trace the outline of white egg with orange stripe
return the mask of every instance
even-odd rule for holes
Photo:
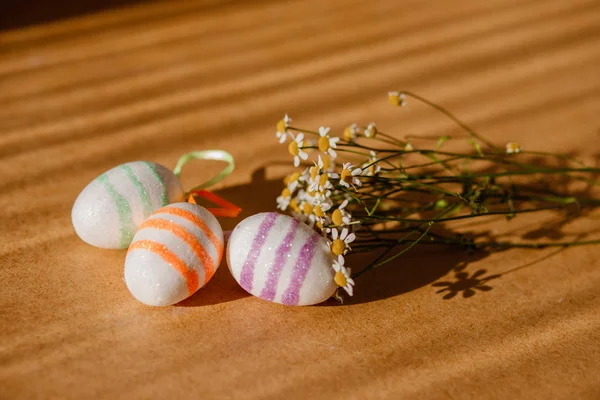
[[[208,282],[214,274],[220,263],[223,252],[224,241],[222,228],[216,218],[205,208],[195,204],[185,203],[174,203],[158,210],[144,221],[135,235],[129,248],[125,262],[124,276],[127,287],[134,297],[142,303],[153,306],[163,306],[175,304],[189,297]]]

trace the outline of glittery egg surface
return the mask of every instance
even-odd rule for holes
[[[286,305],[313,305],[324,301],[333,295],[337,287],[334,281],[333,258],[328,247],[326,239],[308,226],[291,217],[272,212],[253,215],[240,222],[233,231],[227,245],[227,263],[232,274],[239,284],[248,292],[262,299]]]
[[[158,210],[143,222],[133,239],[128,251],[125,262],[124,276],[127,287],[134,297],[142,303],[153,306],[162,306],[171,305],[181,301],[193,294],[211,279],[219,265],[223,254],[224,241],[222,228],[216,218],[206,209],[198,205],[187,203],[174,203]]]
[[[84,188],[75,201],[72,211],[72,222],[78,236],[87,243],[97,247],[111,249],[124,249],[128,247],[137,229],[148,216],[158,209],[171,203],[183,200],[184,193],[180,181],[168,168],[151,162],[138,161],[120,165],[102,174]]]

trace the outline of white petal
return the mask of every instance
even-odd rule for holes
[[[308,158],[308,154],[307,153],[303,151],[299,151],[299,156],[302,160],[306,160]]]
[[[348,236],[348,230],[347,228],[343,228],[340,238],[343,240]]]
[[[356,239],[356,235],[354,233],[351,233],[346,237],[345,241],[346,243],[350,243],[354,241]]]
[[[304,134],[300,133],[298,133],[295,139],[296,141],[300,143],[303,139],[304,138]]]
[[[295,156],[294,159],[294,166],[297,167],[300,165],[300,158],[297,156]]]
[[[353,296],[353,291],[352,286],[348,285],[347,285],[345,286],[344,287],[345,291],[347,292],[349,296]]]

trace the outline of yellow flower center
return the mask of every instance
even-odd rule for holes
[[[276,126],[277,128],[277,132],[284,133],[285,133],[287,129],[287,125],[285,121],[283,119],[279,121]]]
[[[388,95],[388,99],[391,104],[395,106],[399,106],[400,104],[400,93],[398,92],[389,92]]]
[[[291,200],[289,205],[292,210],[299,213],[300,209],[298,205],[297,201],[295,198]]]
[[[368,170],[371,175],[374,175],[376,170],[376,164],[373,164],[369,166]]]
[[[316,180],[319,172],[319,168],[318,166],[314,166],[310,168],[310,172],[311,180],[314,181]]]
[[[413,151],[414,149],[411,143],[407,143],[405,146],[404,150],[407,151]]]
[[[314,197],[316,194],[316,192],[314,191],[307,191],[307,193],[310,197]]]
[[[314,214],[318,217],[324,217],[325,214],[324,213],[321,207],[322,206],[316,205],[313,210]]]
[[[319,178],[319,186],[323,188],[325,188],[325,184],[327,183],[328,179],[328,174],[321,174]]]
[[[520,144],[515,142],[508,142],[506,146],[507,151],[512,152],[519,152],[520,150]]]
[[[326,156],[322,157],[323,164],[323,168],[328,171],[331,165],[331,159],[329,155],[324,155]]]
[[[290,154],[294,156],[298,156],[299,152],[299,150],[298,143],[295,141],[291,141],[288,147],[288,150]]]
[[[335,226],[340,226],[343,222],[343,216],[342,212],[338,209],[336,209],[332,214],[332,222],[333,222]]]
[[[345,249],[345,244],[341,239],[337,239],[333,241],[331,248],[332,252],[337,256],[338,255],[342,255]]]
[[[307,215],[312,213],[313,208],[310,204],[305,202],[302,207],[304,213],[307,214]]]
[[[342,271],[338,271],[335,275],[334,280],[337,285],[341,287],[345,287],[347,283],[347,280],[345,276]]]
[[[291,193],[289,189],[288,188],[284,188],[281,193],[281,195],[284,199],[285,198],[291,197]]]
[[[349,126],[345,128],[344,133],[344,138],[346,141],[350,141],[353,139],[354,129],[350,126]]]
[[[319,150],[323,152],[327,152],[328,151],[330,147],[329,139],[327,136],[323,136],[319,138],[318,143]]]
[[[316,226],[321,230],[323,230],[323,223],[321,221],[317,221]]]
[[[341,180],[349,184],[352,182],[352,174],[350,170],[346,169],[344,169],[341,174]]]
[[[285,177],[283,182],[287,185],[288,184],[295,182],[300,178],[301,174],[297,172],[295,172]]]
[[[373,138],[376,136],[377,132],[377,128],[374,126],[369,126],[365,131],[365,136],[370,137],[368,138]]]

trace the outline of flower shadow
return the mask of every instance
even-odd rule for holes
[[[451,299],[461,293],[464,298],[469,298],[475,295],[477,290],[483,292],[492,290],[492,287],[486,284],[489,280],[500,278],[500,274],[484,276],[488,271],[484,269],[480,269],[471,275],[467,272],[455,272],[455,281],[441,281],[433,283],[432,286],[442,288],[435,293],[443,293],[447,292],[442,298],[446,300]]]
[[[396,296],[428,286],[452,271],[460,271],[472,263],[487,257],[490,253],[483,250],[469,252],[462,248],[456,248],[440,246],[417,246],[405,254],[380,268],[376,268],[356,279],[360,289],[355,291],[355,296],[344,302],[349,305],[372,302]],[[348,262],[352,265],[368,265],[367,259],[372,259],[374,255],[360,254],[360,255],[348,257]],[[464,274],[462,271],[456,274]]]

